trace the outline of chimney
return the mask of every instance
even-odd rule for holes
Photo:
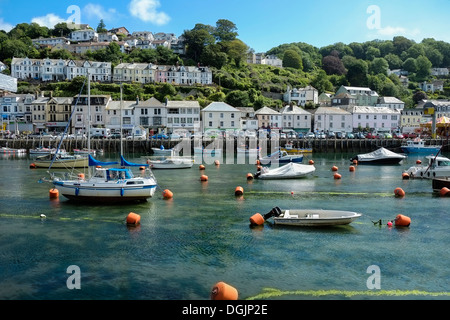
[[[139,96],[136,96],[136,105],[139,105]]]

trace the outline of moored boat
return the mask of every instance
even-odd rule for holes
[[[386,165],[391,164],[398,164],[407,157],[404,155],[393,152],[383,147],[380,148],[370,153],[356,155],[356,156],[350,159],[350,161],[354,161],[354,160],[358,161],[358,164],[382,164]]]
[[[257,179],[267,180],[282,179],[296,179],[305,177],[311,175],[315,172],[316,168],[312,165],[306,165],[292,162],[284,165],[278,168],[272,169],[265,167],[261,167],[260,170],[253,176]]]
[[[27,150],[25,149],[21,149],[5,147],[2,147],[0,151],[1,153],[6,154],[10,154],[23,155],[27,153]]]
[[[434,192],[440,192],[442,188],[446,188],[450,189],[450,177],[446,177],[448,178],[433,178],[432,181],[432,188]]]
[[[288,143],[287,143],[280,149],[283,151],[285,151],[289,154],[309,153],[312,153],[314,149],[310,148],[300,148],[294,147],[293,143],[291,142]]]
[[[409,169],[405,171],[410,177],[415,178],[433,179],[434,178],[445,178],[450,177],[450,159],[446,157],[440,156],[427,156],[428,163],[424,165],[420,164],[420,165],[410,167]]]
[[[174,149],[167,149],[162,145],[158,148],[152,148],[153,154],[156,156],[173,156],[175,153]]]
[[[88,167],[89,162],[87,156],[77,155],[61,154],[51,154],[39,156],[35,159],[33,163],[36,168],[51,168],[49,167],[58,168],[84,168]]]
[[[269,155],[262,157],[259,158],[261,164],[265,165],[275,163],[287,163],[291,162],[300,163],[303,161],[303,154],[289,154],[285,151],[279,150]]]
[[[430,154],[437,154],[441,150],[441,146],[435,145],[425,145],[425,141],[423,139],[419,138],[415,138],[414,140],[407,140],[405,144],[401,146],[402,151],[406,153]]]
[[[152,169],[181,169],[190,168],[194,165],[194,160],[190,158],[186,157],[169,157],[164,159],[158,160],[149,159],[147,162]]]

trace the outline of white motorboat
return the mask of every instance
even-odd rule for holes
[[[301,163],[303,160],[303,154],[289,154],[285,151],[280,150],[268,155],[260,158],[260,163],[265,165],[273,163],[291,163],[289,162]]]
[[[441,146],[435,145],[425,145],[425,141],[419,138],[415,138],[414,140],[407,140],[405,145],[401,145],[402,152],[409,153],[430,154],[434,154],[436,155],[441,150]]]
[[[206,155],[217,156],[222,154],[222,149],[210,148],[198,147],[194,147],[194,154],[201,154]]]
[[[2,147],[0,151],[0,152],[4,154],[8,154],[23,155],[27,153],[27,149],[21,149],[5,147]]]
[[[310,209],[300,209],[282,210],[278,207],[275,207],[268,213],[263,216],[259,214],[257,214],[250,220],[262,223],[272,217],[275,225],[306,227],[325,227],[343,225],[349,224],[358,218],[362,216],[362,214],[356,212],[336,210]],[[259,216],[255,219],[254,217]]]
[[[41,147],[37,147],[37,148],[30,149],[29,152],[30,155],[38,155],[36,156],[43,155],[54,154],[57,152],[60,154],[65,154],[67,153],[66,150],[62,149],[52,148]]]
[[[173,156],[175,153],[174,149],[164,149],[166,148],[162,145],[158,148],[152,148],[153,154],[153,155],[158,156]]]
[[[410,167],[406,172],[410,177],[415,178],[433,179],[434,178],[445,178],[450,177],[450,159],[446,157],[440,156],[427,156],[428,163],[424,165],[419,165]]]
[[[292,162],[282,166],[278,168],[272,169],[265,167],[261,167],[260,171],[259,171],[253,176],[257,179],[267,180],[272,179],[270,180],[277,179],[296,179],[305,177],[314,173],[316,169],[313,165],[306,165]]]
[[[155,169],[179,169],[190,168],[194,165],[194,160],[190,158],[186,157],[170,157],[160,160],[155,160],[151,159],[147,160],[147,162],[150,166],[150,168]]]
[[[393,152],[383,147],[380,148],[370,153],[360,154],[349,160],[352,161],[357,160],[359,164],[398,164],[407,157],[404,155]]]
[[[71,179],[63,179],[53,176],[53,183],[55,187],[62,195],[70,200],[80,202],[107,203],[112,203],[138,201],[145,201],[153,196],[156,190],[157,182],[147,164],[136,164],[128,162],[121,156],[121,168],[112,168],[107,166],[118,164],[117,162],[103,162],[96,160],[89,154],[89,166],[95,170],[93,175],[85,179],[83,175],[79,175],[75,178]],[[134,175],[130,168],[140,166],[140,175]]]
[[[75,149],[73,150],[74,154],[80,154],[85,155],[90,154],[94,156],[98,153],[103,153],[103,150],[97,150],[84,148],[82,149]]]

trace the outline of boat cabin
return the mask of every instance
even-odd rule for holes
[[[132,173],[129,169],[113,168],[96,168],[95,174],[94,177],[104,179],[105,181],[120,180],[124,180],[133,178],[133,174]]]

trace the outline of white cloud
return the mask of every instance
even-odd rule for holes
[[[167,14],[163,12],[159,12],[157,10],[160,6],[160,2],[157,0],[132,0],[129,5],[129,10],[132,16],[136,17],[143,21],[153,23],[157,25],[163,25],[169,22],[171,18]]]
[[[50,13],[44,16],[38,17],[33,18],[31,21],[37,23],[41,26],[45,26],[49,28],[53,28],[56,24],[63,22],[66,22],[66,19],[64,19],[52,13]]]
[[[416,28],[412,30],[409,30],[405,28],[401,27],[397,27],[387,26],[388,27],[381,28],[377,30],[378,35],[387,36],[404,35],[411,36],[415,36],[419,34],[420,34],[420,30]]]
[[[3,31],[9,32],[12,28],[13,30],[14,26],[8,23],[3,21],[3,18],[0,18],[0,30],[5,30]]]
[[[104,9],[101,5],[89,3],[83,9],[83,13],[90,19],[91,19],[95,18],[99,20],[101,19],[109,21],[113,21],[116,14],[116,9]]]

